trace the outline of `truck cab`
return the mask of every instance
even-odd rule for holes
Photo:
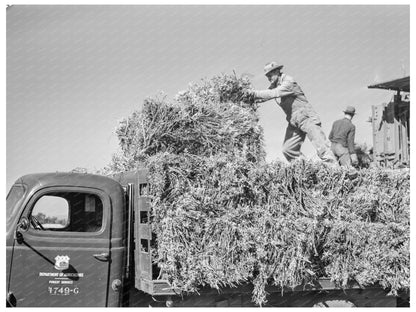
[[[7,305],[20,307],[27,306],[33,307],[40,306],[117,306],[120,300],[126,254],[126,229],[125,192],[120,184],[112,179],[97,175],[73,173],[28,174],[18,179],[11,189],[7,197],[7,234],[6,243]]]

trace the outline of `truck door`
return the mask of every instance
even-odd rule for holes
[[[22,306],[34,307],[39,306],[81,306],[85,307],[92,306],[98,307],[107,305],[110,263],[110,241],[111,203],[108,195],[96,189],[76,187],[54,187],[41,190],[31,197],[20,218],[13,249],[9,286],[9,296],[17,307]]]

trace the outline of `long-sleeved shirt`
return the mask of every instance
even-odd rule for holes
[[[285,113],[288,122],[297,127],[305,120],[308,118],[312,118],[317,125],[321,122],[318,115],[308,101],[305,95],[300,87],[292,77],[285,74],[282,74],[279,78],[276,88],[265,90],[254,90],[254,96],[258,99],[266,100],[275,99]],[[280,98],[280,102],[276,99]]]
[[[355,138],[355,125],[352,124],[351,120],[347,118],[343,118],[334,122],[331,131],[329,135],[329,140],[334,143],[340,143],[344,147],[348,148],[350,154],[355,154],[354,144]]]

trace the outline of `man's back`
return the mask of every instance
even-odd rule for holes
[[[333,143],[337,143],[341,144],[345,147],[349,147],[350,153],[354,151],[354,143],[355,131],[355,127],[349,119],[345,118],[344,118],[334,122],[332,129],[329,135],[329,140]]]

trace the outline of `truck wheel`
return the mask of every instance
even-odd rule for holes
[[[174,305],[174,304],[173,300],[169,297],[166,301],[166,307],[173,307]]]
[[[314,304],[313,307],[355,307],[357,306],[353,303],[347,300],[324,300],[326,301],[321,301]]]

